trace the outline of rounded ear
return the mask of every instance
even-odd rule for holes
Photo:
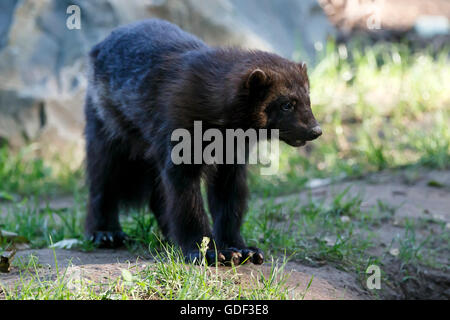
[[[308,71],[306,62],[302,62],[298,64],[300,68],[300,70],[304,75],[308,75],[307,74]]]
[[[246,88],[250,89],[251,88],[256,88],[267,85],[268,81],[268,77],[266,73],[262,70],[258,68],[256,69],[255,69],[248,75],[246,83]]]
[[[305,62],[302,62],[298,64],[300,71],[304,79],[305,83],[305,85],[308,91],[309,91],[310,82],[309,81],[307,65]]]

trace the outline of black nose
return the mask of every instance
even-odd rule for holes
[[[312,139],[316,139],[321,136],[323,132],[322,131],[321,127],[319,126],[317,126],[313,128],[310,131],[310,135]]]

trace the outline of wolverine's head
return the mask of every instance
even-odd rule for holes
[[[309,82],[306,64],[302,63],[298,64],[280,58],[272,64],[258,67],[251,70],[247,73],[245,86],[249,93],[250,103],[254,106],[256,120],[260,128],[273,129],[278,129],[281,140],[292,146],[297,147],[304,146],[307,141],[311,141],[316,139],[322,135],[322,131],[312,112],[309,91]]]

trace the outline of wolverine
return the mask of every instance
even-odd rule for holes
[[[89,76],[85,108],[86,124],[86,156],[89,199],[85,229],[87,237],[100,247],[114,248],[122,245],[127,238],[119,223],[119,209],[124,206],[129,207],[148,206],[157,219],[159,227],[166,238],[180,247],[186,258],[192,262],[199,258],[198,247],[204,237],[212,239],[207,255],[208,262],[231,263],[237,264],[247,261],[257,264],[263,264],[264,254],[257,248],[247,246],[240,231],[248,201],[247,164],[174,164],[170,156],[175,143],[171,141],[172,132],[178,129],[193,131],[194,122],[201,121],[205,129],[279,130],[279,139],[294,147],[300,147],[322,135],[322,131],[312,112],[309,94],[309,82],[306,64],[292,62],[275,54],[256,50],[213,47],[169,22],[156,19],[149,19],[115,29],[109,36],[90,51]],[[206,186],[207,199],[203,199],[201,191],[202,182]],[[211,228],[204,202],[208,205],[213,224]]]

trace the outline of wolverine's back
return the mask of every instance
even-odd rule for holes
[[[169,55],[178,54],[188,51],[201,49],[207,47],[205,43],[196,37],[184,31],[177,26],[166,21],[157,19],[149,19],[134,23],[115,29],[106,39],[95,46],[90,52],[91,62],[91,66],[95,74],[104,77],[121,82],[136,76],[141,76],[148,73],[152,69],[157,68],[160,63]]]
[[[110,137],[127,135],[136,131],[143,114],[150,116],[149,112],[155,110],[157,104],[156,100],[164,90],[163,85],[168,83],[167,79],[177,79],[180,75],[179,70],[182,66],[181,59],[175,59],[187,52],[209,49],[207,45],[195,36],[184,31],[177,26],[166,21],[157,19],[148,19],[117,28],[108,37],[93,48],[90,53],[89,82],[87,96],[86,112],[88,119],[93,117],[99,119]],[[157,118],[158,114],[152,114],[152,118]]]

